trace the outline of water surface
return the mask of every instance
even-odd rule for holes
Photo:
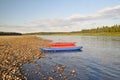
[[[45,53],[46,58],[42,58],[38,60],[34,63],[26,64],[23,66],[23,71],[28,73],[26,74],[29,80],[39,80],[46,79],[46,80],[51,77],[58,80],[65,80],[63,79],[72,80],[120,80],[120,37],[116,37],[96,36],[39,36],[45,39],[53,40],[55,42],[76,42],[76,45],[79,46],[83,46],[83,47],[82,51],[72,52],[59,52],[61,53],[56,52],[52,53],[53,52],[47,53]],[[64,67],[64,71],[61,73],[60,74],[57,70],[59,66],[60,68]],[[73,70],[75,71],[74,75],[71,74],[72,69]]]

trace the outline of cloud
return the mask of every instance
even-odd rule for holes
[[[34,20],[27,22],[24,24],[22,25],[24,26],[19,26],[19,27],[17,26],[15,30],[15,26],[8,29],[13,31],[14,30],[21,32],[47,32],[51,31],[53,32],[60,31],[58,32],[65,31],[63,32],[71,31],[75,31],[87,28],[91,28],[90,27],[92,28],[93,26],[96,27],[94,26],[98,27],[100,24],[100,26],[102,25],[106,25],[108,22],[108,24],[112,23],[113,26],[113,22],[114,22],[116,21],[112,21],[117,19],[120,20],[120,5],[113,7],[111,7],[100,10],[94,14],[84,15],[78,14],[70,16],[65,18],[57,19],[46,19]],[[2,28],[0,27],[2,30],[3,28],[2,26]],[[7,29],[8,27],[8,26],[6,27]],[[116,24],[115,22],[114,24]],[[5,30],[5,26],[4,29]]]
[[[102,19],[109,18],[120,17],[120,5],[118,5],[118,6],[106,8],[98,11],[97,13],[90,15],[78,15],[80,14],[69,16],[71,17],[68,17],[69,20],[74,21],[86,21],[91,20]]]
[[[41,30],[48,31],[61,31],[59,32],[64,31],[70,31],[69,27],[70,29],[71,26],[75,26],[73,25],[75,24],[70,21],[65,19],[48,19],[44,20],[38,20],[32,21],[28,23],[25,23],[24,27],[25,26],[31,28],[31,27],[38,28],[39,28],[40,32]]]

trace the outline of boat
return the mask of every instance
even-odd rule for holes
[[[75,45],[71,46],[67,46],[69,45],[65,46],[50,46],[53,48],[66,48],[75,47]]]
[[[80,46],[76,46],[78,47],[75,46],[73,47],[64,47],[56,48],[58,47],[54,48],[56,47],[44,48],[39,48],[43,51],[78,51],[79,49],[79,51],[84,47]]]
[[[53,47],[66,46],[75,46],[75,42],[57,42],[55,43],[51,43],[50,46]]]

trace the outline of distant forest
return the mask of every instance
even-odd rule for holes
[[[89,33],[87,34],[92,33],[116,33],[114,34],[118,33],[117,34],[119,33],[120,35],[120,25],[116,25],[118,24],[111,26],[104,26],[91,29],[85,29],[80,31],[66,32],[42,32],[28,33],[23,34],[26,35],[57,35],[61,34],[59,35],[63,34],[61,35],[68,34],[66,35],[73,34],[78,34]],[[22,33],[10,32],[0,32],[0,35],[22,35]]]
[[[10,32],[0,32],[0,36],[5,35],[22,35],[22,33]]]
[[[111,27],[107,26],[100,27],[93,29],[86,29],[79,32],[83,33],[95,33],[108,32],[120,32],[120,25],[112,25],[114,26],[109,26]]]
[[[115,25],[111,26],[105,26],[92,29],[85,29],[80,31],[66,32],[40,32],[30,33],[26,33],[26,35],[50,35],[59,34],[57,35],[62,34],[69,34],[67,35],[71,34],[75,34],[78,33],[76,34],[87,33],[113,33],[120,32],[120,25]]]

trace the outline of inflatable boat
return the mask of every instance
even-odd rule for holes
[[[43,51],[77,51],[82,49],[84,47],[80,46],[77,46],[79,47],[73,46],[75,47],[56,47],[44,48],[39,48]]]
[[[75,42],[58,42],[54,43],[50,43],[52,44],[49,46],[53,47],[66,46],[75,46]]]

